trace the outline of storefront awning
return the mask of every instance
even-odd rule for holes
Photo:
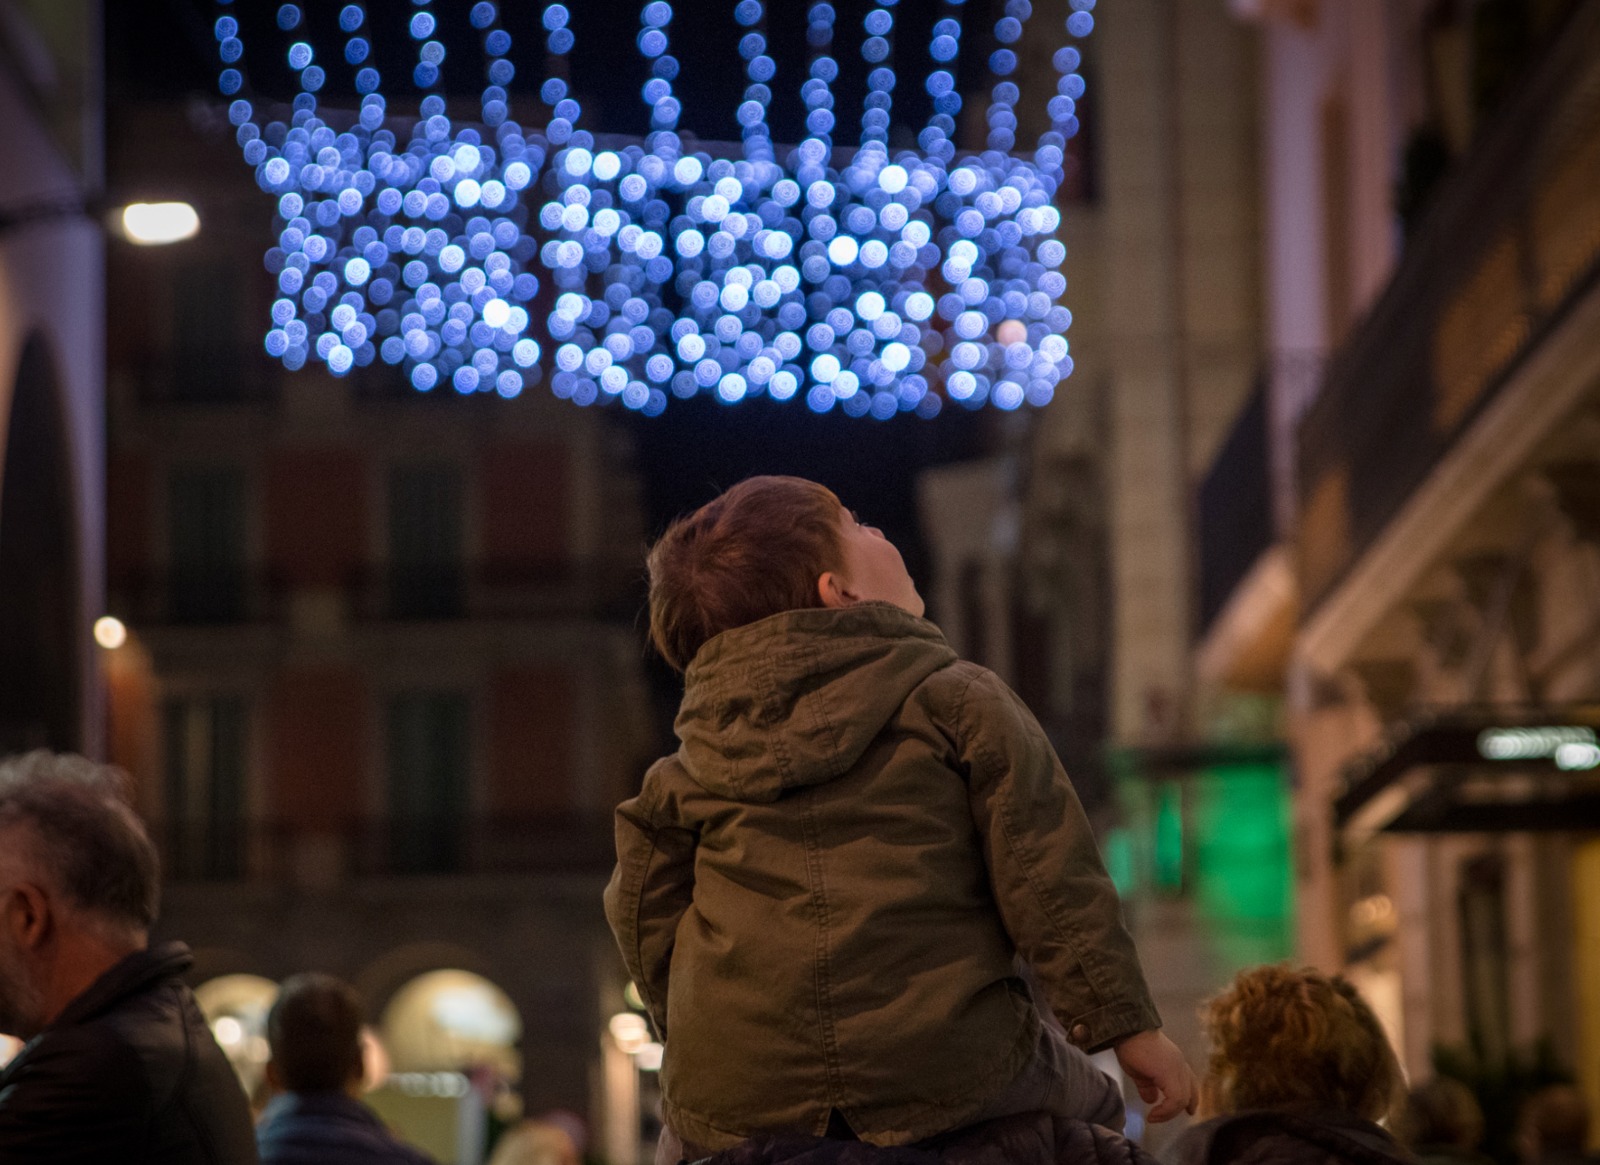
[[[1388,745],[1352,765],[1345,773],[1345,791],[1333,802],[1337,826],[1359,832],[1487,832],[1600,830],[1600,704],[1553,707],[1455,709],[1403,722],[1391,733]]]

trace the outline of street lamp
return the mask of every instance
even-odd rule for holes
[[[122,236],[131,242],[140,245],[162,245],[182,241],[194,236],[199,230],[199,217],[194,208],[186,202],[172,201],[151,203],[132,203],[121,210],[119,218]]]
[[[123,646],[127,640],[127,629],[121,620],[113,616],[107,615],[96,620],[93,626],[93,634],[97,643],[106,650],[115,650]]]
[[[137,245],[160,245],[182,241],[194,236],[199,230],[199,216],[192,205],[182,202],[134,203],[101,217],[106,203],[97,199],[88,201],[74,196],[46,200],[21,206],[0,207],[0,235],[30,225],[90,216],[102,222],[109,232]]]

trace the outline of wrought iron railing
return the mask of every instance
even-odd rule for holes
[[[1266,390],[1261,386],[1247,401],[1198,489],[1199,567],[1199,633],[1203,636],[1258,558],[1273,545],[1274,535]]]
[[[616,554],[564,561],[469,561],[424,569],[375,565],[348,572],[332,586],[302,586],[273,571],[246,568],[125,575],[110,580],[111,611],[134,626],[233,626],[275,622],[287,617],[297,593],[332,594],[347,619],[357,623],[572,618],[631,620],[642,602],[642,554]]]
[[[1331,363],[1323,388],[1299,427],[1300,573],[1306,610],[1328,594],[1471,424],[1579,299],[1600,285],[1600,0],[1581,0],[1567,16],[1551,47],[1434,198],[1388,287]]]
[[[386,877],[491,875],[545,873],[602,874],[616,860],[610,814],[557,814],[532,817],[501,816],[453,819],[417,819],[381,817],[307,824],[272,823],[174,824],[155,830],[166,880],[175,883],[322,883]]]

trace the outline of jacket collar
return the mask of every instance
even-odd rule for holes
[[[141,992],[163,980],[179,976],[193,965],[194,959],[188,947],[181,942],[169,942],[128,955],[105,972],[84,991],[67,1005],[46,1030],[51,1030],[84,1022],[108,1010],[125,999]]]
[[[382,1129],[382,1123],[367,1105],[344,1092],[334,1090],[310,1092],[284,1092],[270,1100],[260,1116],[260,1127],[265,1129],[278,1120],[299,1116],[339,1119]]]

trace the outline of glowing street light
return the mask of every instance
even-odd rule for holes
[[[125,624],[117,617],[106,615],[96,620],[93,626],[93,634],[97,643],[106,650],[115,650],[123,646],[127,639],[127,630]]]
[[[131,203],[120,212],[121,233],[131,242],[140,245],[162,245],[182,241],[194,236],[199,230],[199,216],[193,207],[186,202]]]

